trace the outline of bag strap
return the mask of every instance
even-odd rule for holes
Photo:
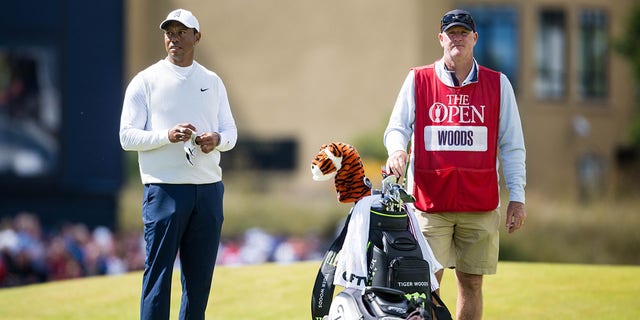
[[[347,217],[340,233],[326,252],[321,265],[318,271],[312,293],[311,308],[312,320],[321,320],[325,316],[329,314],[330,307],[333,297],[335,286],[333,283],[336,269],[335,259],[337,254],[342,248],[348,228],[348,224],[351,217],[351,211]]]
[[[450,312],[445,304],[438,294],[437,295],[436,291],[432,291],[431,293],[432,299],[433,299],[438,303],[431,303],[434,315],[435,315],[435,320],[452,320],[452,316]]]

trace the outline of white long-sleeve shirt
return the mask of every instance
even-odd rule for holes
[[[519,113],[512,86],[506,75],[501,74],[500,81],[501,92],[499,130],[498,136],[499,160],[496,164],[497,168],[502,164],[502,170],[509,193],[509,200],[525,203],[526,167],[525,168],[526,152]],[[414,71],[410,70],[401,88],[384,134],[384,144],[389,155],[399,150],[406,150],[409,142],[413,140],[415,117],[415,100]],[[454,86],[452,75],[445,67],[442,59],[435,63],[435,69],[438,79],[448,86]],[[474,60],[474,66],[467,78],[461,85],[463,86],[478,81],[478,65]],[[408,190],[413,190],[413,155],[412,153],[407,175],[407,184]]]
[[[230,107],[225,86],[218,75],[195,62],[190,67],[179,67],[165,60],[161,60],[137,74],[131,81],[127,88],[123,103],[120,127],[120,142],[124,150],[137,152],[142,183],[203,184],[221,181],[220,152],[232,149],[237,141],[237,129]],[[170,143],[168,133],[171,128],[182,123],[192,123],[198,133],[211,132],[218,132],[220,136],[220,143],[214,150],[205,155],[198,147],[192,165],[187,162],[183,143]]]

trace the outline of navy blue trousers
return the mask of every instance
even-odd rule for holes
[[[144,224],[144,237],[146,244],[146,257],[141,299],[141,319],[156,320],[169,319],[172,273],[177,254],[179,253],[182,289],[182,295],[179,319],[203,319],[209,296],[223,221],[223,201],[224,187],[221,181],[213,184],[198,185],[188,184],[145,184],[142,208],[142,217]]]

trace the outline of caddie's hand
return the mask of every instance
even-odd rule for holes
[[[220,137],[219,133],[215,132],[206,132],[196,137],[195,142],[198,146],[199,145],[203,153],[208,153],[212,151],[219,145],[220,141]]]
[[[386,165],[386,172],[395,175],[399,180],[404,175],[409,157],[406,151],[402,150],[398,150],[391,154],[388,159]]]
[[[188,123],[182,123],[184,124],[179,124],[169,130],[168,134],[170,142],[175,143],[179,142],[183,142],[189,140],[196,129],[192,124]]]
[[[526,213],[525,208],[523,203],[514,201],[510,201],[507,208],[506,223],[506,227],[509,233],[513,233],[515,231],[519,229],[523,226],[526,219]]]

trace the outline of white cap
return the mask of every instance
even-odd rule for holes
[[[168,14],[166,19],[160,24],[160,29],[164,29],[167,23],[171,21],[176,21],[181,23],[189,28],[195,28],[198,33],[200,28],[198,21],[194,15],[190,11],[183,9],[176,9]]]

